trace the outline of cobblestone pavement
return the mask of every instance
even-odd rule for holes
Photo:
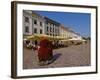
[[[91,57],[90,50],[91,52],[90,47],[90,43],[86,43],[88,44],[74,45],[72,45],[68,47],[57,49],[53,50],[54,61],[50,64],[48,65],[43,66],[39,66],[38,63],[37,51],[34,52],[34,51],[27,49],[24,48],[23,55],[24,56],[23,61],[23,68],[26,69],[42,68],[47,68],[62,67],[68,67],[83,66],[88,66],[92,63],[89,62],[91,62],[90,60],[91,58],[90,55]]]

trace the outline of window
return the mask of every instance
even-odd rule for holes
[[[48,25],[47,27],[47,32],[48,30]]]
[[[25,26],[25,32],[29,33],[27,32],[29,32],[29,27],[27,26]]]
[[[27,17],[25,17],[25,22],[29,22],[29,18]]]
[[[54,31],[54,26],[53,28],[53,33]]]
[[[34,24],[37,24],[37,20],[34,20]]]
[[[40,29],[40,34],[42,34],[42,29]]]
[[[50,32],[52,32],[52,28],[50,26]]]
[[[40,22],[40,26],[42,26],[42,22]]]
[[[34,33],[37,33],[37,29],[35,27],[34,29]]]

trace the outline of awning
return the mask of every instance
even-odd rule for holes
[[[48,39],[52,41],[53,40],[60,40],[65,41],[69,39],[65,38],[64,38],[60,36],[53,36],[42,34],[36,34],[32,35],[24,36],[24,40],[37,40]]]

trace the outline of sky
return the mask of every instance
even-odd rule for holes
[[[90,32],[91,28],[90,30],[91,26],[90,23],[91,25],[90,19],[91,21],[91,14],[89,13],[82,13],[68,12],[54,12],[48,11],[50,12],[44,11],[36,11],[36,13],[41,14],[39,15],[45,16],[58,22],[62,24],[66,27],[68,27],[72,29],[74,31],[78,33],[82,36],[86,37],[90,37]]]

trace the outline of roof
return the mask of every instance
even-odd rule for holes
[[[48,22],[49,22],[58,26],[61,24],[47,17],[44,17],[47,23]]]
[[[45,17],[39,14],[34,11],[32,11],[32,16],[37,16],[41,18],[43,18]]]

